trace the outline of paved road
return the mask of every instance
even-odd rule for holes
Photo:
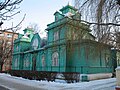
[[[32,86],[28,86],[21,83],[17,83],[5,80],[1,78],[0,79],[0,83],[1,87],[0,85],[0,90],[45,90],[47,89],[37,88]],[[5,86],[9,88],[9,89],[4,88],[3,86]]]
[[[84,88],[84,89],[76,87],[77,88],[73,87],[75,88],[62,88],[58,90],[115,90],[115,87],[109,87],[97,89],[89,88]]]
[[[115,90],[115,89],[114,85],[113,87],[110,87],[98,89],[95,90]]]

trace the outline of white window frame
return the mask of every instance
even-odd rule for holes
[[[52,66],[59,66],[59,56],[58,52],[54,52],[52,55]]]
[[[59,21],[59,16],[57,14],[55,17],[56,22],[58,19]]]
[[[18,67],[18,58],[16,58],[15,61],[14,66],[17,67]]]
[[[35,51],[38,47],[38,40],[39,39],[35,38],[32,43],[32,46]]]
[[[59,31],[55,31],[54,34],[54,41],[60,40],[59,39]]]
[[[17,52],[19,48],[17,44],[16,49]]]
[[[109,54],[105,54],[105,62],[106,66],[109,66],[110,55]]]
[[[29,59],[28,58],[30,57],[26,57],[24,61],[24,67],[29,67],[30,63]]]
[[[41,62],[42,60],[42,65],[43,67],[46,66],[45,61],[45,55],[42,55]]]

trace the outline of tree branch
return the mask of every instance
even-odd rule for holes
[[[21,25],[21,24],[24,20],[26,16],[26,14],[25,14],[22,20],[15,26],[10,28],[4,29],[3,30],[3,31],[12,30],[16,28]],[[14,31],[13,30],[13,32],[14,32]]]

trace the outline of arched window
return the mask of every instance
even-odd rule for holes
[[[58,66],[58,62],[59,56],[57,52],[54,52],[52,55],[52,66]]]
[[[106,66],[109,66],[110,56],[111,55],[106,54],[105,56],[105,60]]]
[[[32,43],[32,46],[35,51],[38,47],[38,40],[39,39],[35,38]]]
[[[26,59],[26,67],[29,67],[29,63],[30,64],[28,59]]]
[[[55,31],[57,32],[54,32],[54,41],[60,40],[59,39],[59,31]]]
[[[18,51],[18,44],[16,47],[16,51]]]
[[[27,55],[24,60],[24,67],[29,67],[30,62],[29,61],[29,57]]]
[[[42,65],[44,68],[45,64],[45,56],[43,54],[42,59]]]

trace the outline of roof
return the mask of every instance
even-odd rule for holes
[[[28,27],[23,30],[24,31],[26,30],[33,31],[33,29]]]
[[[4,32],[11,33],[18,34],[20,33],[12,32],[12,31],[0,30],[0,32]]]
[[[62,11],[66,9],[69,8],[76,11],[78,10],[72,6],[71,7],[68,3],[68,5],[64,7],[61,9],[59,10]]]

